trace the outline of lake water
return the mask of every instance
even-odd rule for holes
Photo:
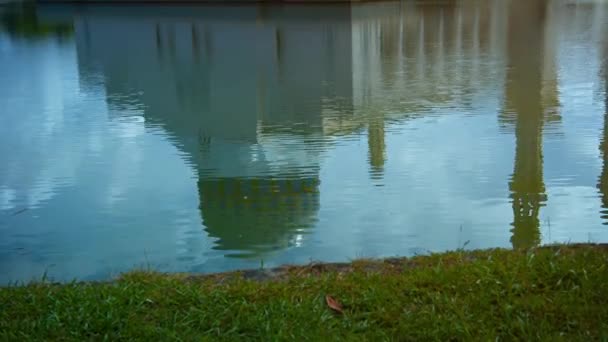
[[[167,272],[210,272],[315,261],[345,261],[353,258],[410,255],[464,248],[521,248],[556,242],[608,242],[608,3],[599,1],[488,1],[395,2],[357,5],[195,6],[43,6],[11,4],[0,6],[0,282],[25,281],[46,275],[54,280],[107,279],[134,268],[148,267]]]

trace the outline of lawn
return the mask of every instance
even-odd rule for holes
[[[419,257],[378,260],[360,260],[345,264],[317,264],[205,276],[137,271],[125,274],[113,282],[57,284],[43,282],[0,288],[0,340],[149,340],[231,340],[244,339],[267,340],[468,340],[608,340],[608,248],[604,245],[570,245],[521,250],[458,251]]]

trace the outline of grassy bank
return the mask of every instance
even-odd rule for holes
[[[372,340],[392,339],[407,340],[449,339],[486,340],[503,339],[608,340],[608,249],[604,246],[562,246],[525,251],[501,250],[447,253],[406,259],[389,259],[381,261],[358,261],[348,264],[313,265],[301,267],[287,267],[271,272],[271,280],[249,280],[251,273],[235,273],[201,277],[137,272],[129,273],[112,283],[78,283],[63,285],[35,284],[0,289],[0,340],[107,339],[185,340],[284,339],[332,340],[337,339]],[[326,300],[328,294],[343,306],[343,314],[328,308]]]

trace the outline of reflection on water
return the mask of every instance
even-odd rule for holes
[[[261,252],[283,248],[314,224],[318,207],[318,173],[321,155],[325,145],[321,118],[326,108],[335,111],[336,115],[349,115],[352,96],[349,15],[349,7],[326,8],[322,26],[315,22],[315,13],[308,7],[293,9],[269,8],[261,13],[257,8],[211,8],[183,22],[169,17],[150,22],[146,16],[111,20],[111,28],[102,14],[83,16],[75,22],[78,57],[82,74],[96,69],[103,75],[107,101],[122,113],[132,102],[144,104],[143,113],[146,123],[161,126],[197,171],[201,213],[205,229],[211,238],[216,238],[214,249],[231,251],[226,254],[259,257]],[[233,18],[233,22],[214,19],[224,13]],[[295,16],[294,21],[281,20],[285,13]],[[150,57],[142,55],[155,50],[156,54]]]
[[[547,57],[543,54],[546,13],[546,2],[540,0],[523,3],[512,3],[509,15],[510,22],[508,34],[508,61],[505,85],[505,113],[501,119],[515,126],[516,146],[513,176],[509,185],[511,192],[514,219],[511,240],[513,247],[530,247],[540,243],[540,231],[539,212],[546,199],[543,176],[542,137],[545,110],[542,99],[542,90],[545,85],[543,77],[544,58],[552,58],[552,56]],[[547,83],[550,86],[556,84],[550,78]]]
[[[319,204],[318,191],[318,180],[314,178],[306,179],[299,178],[294,180],[256,179],[247,179],[229,178],[213,180],[200,180],[198,184],[201,197],[201,213],[206,230],[210,237],[217,238],[215,249],[230,251],[246,251],[253,254],[234,255],[244,257],[251,257],[269,250],[281,249],[300,243],[301,237],[314,223]]]
[[[55,37],[60,41],[72,35],[73,31],[72,23],[67,22],[62,22],[56,23],[50,22],[46,22],[40,19],[37,13],[37,9],[35,3],[31,2],[19,2],[13,3],[12,2],[4,5],[0,10],[0,28],[12,35],[30,39],[34,39],[50,37]]]
[[[603,240],[608,234],[600,224],[608,211],[604,141],[606,104],[606,6],[592,2],[556,2],[538,0],[431,3],[406,2],[356,5],[188,7],[36,6],[30,4],[0,7],[0,106],[7,109],[0,118],[0,280],[28,279],[46,272],[57,278],[103,278],[145,262],[165,271],[213,271],[282,263],[419,253],[463,247],[527,247],[555,241]]]
[[[599,178],[598,187],[600,192],[602,208],[601,215],[604,225],[608,225],[608,39],[604,44],[602,58],[603,56],[602,72],[604,79],[603,83],[604,85],[604,113],[602,135],[599,148],[602,159],[602,170]]]

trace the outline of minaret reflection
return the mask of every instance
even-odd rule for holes
[[[602,135],[599,148],[602,159],[602,169],[597,186],[600,193],[601,203],[601,208],[600,215],[604,225],[608,225],[608,40],[604,46],[602,58],[603,63],[602,68],[602,72],[604,79],[604,119]]]
[[[514,124],[516,143],[514,169],[509,186],[511,194],[513,214],[512,233],[511,241],[514,248],[527,248],[540,243],[540,232],[539,211],[546,201],[545,187],[543,177],[542,137],[544,118],[542,91],[543,83],[543,57],[545,12],[546,2],[542,0],[534,0],[525,2],[513,2],[510,9],[508,39],[508,63],[505,94],[505,107],[501,119]]]

